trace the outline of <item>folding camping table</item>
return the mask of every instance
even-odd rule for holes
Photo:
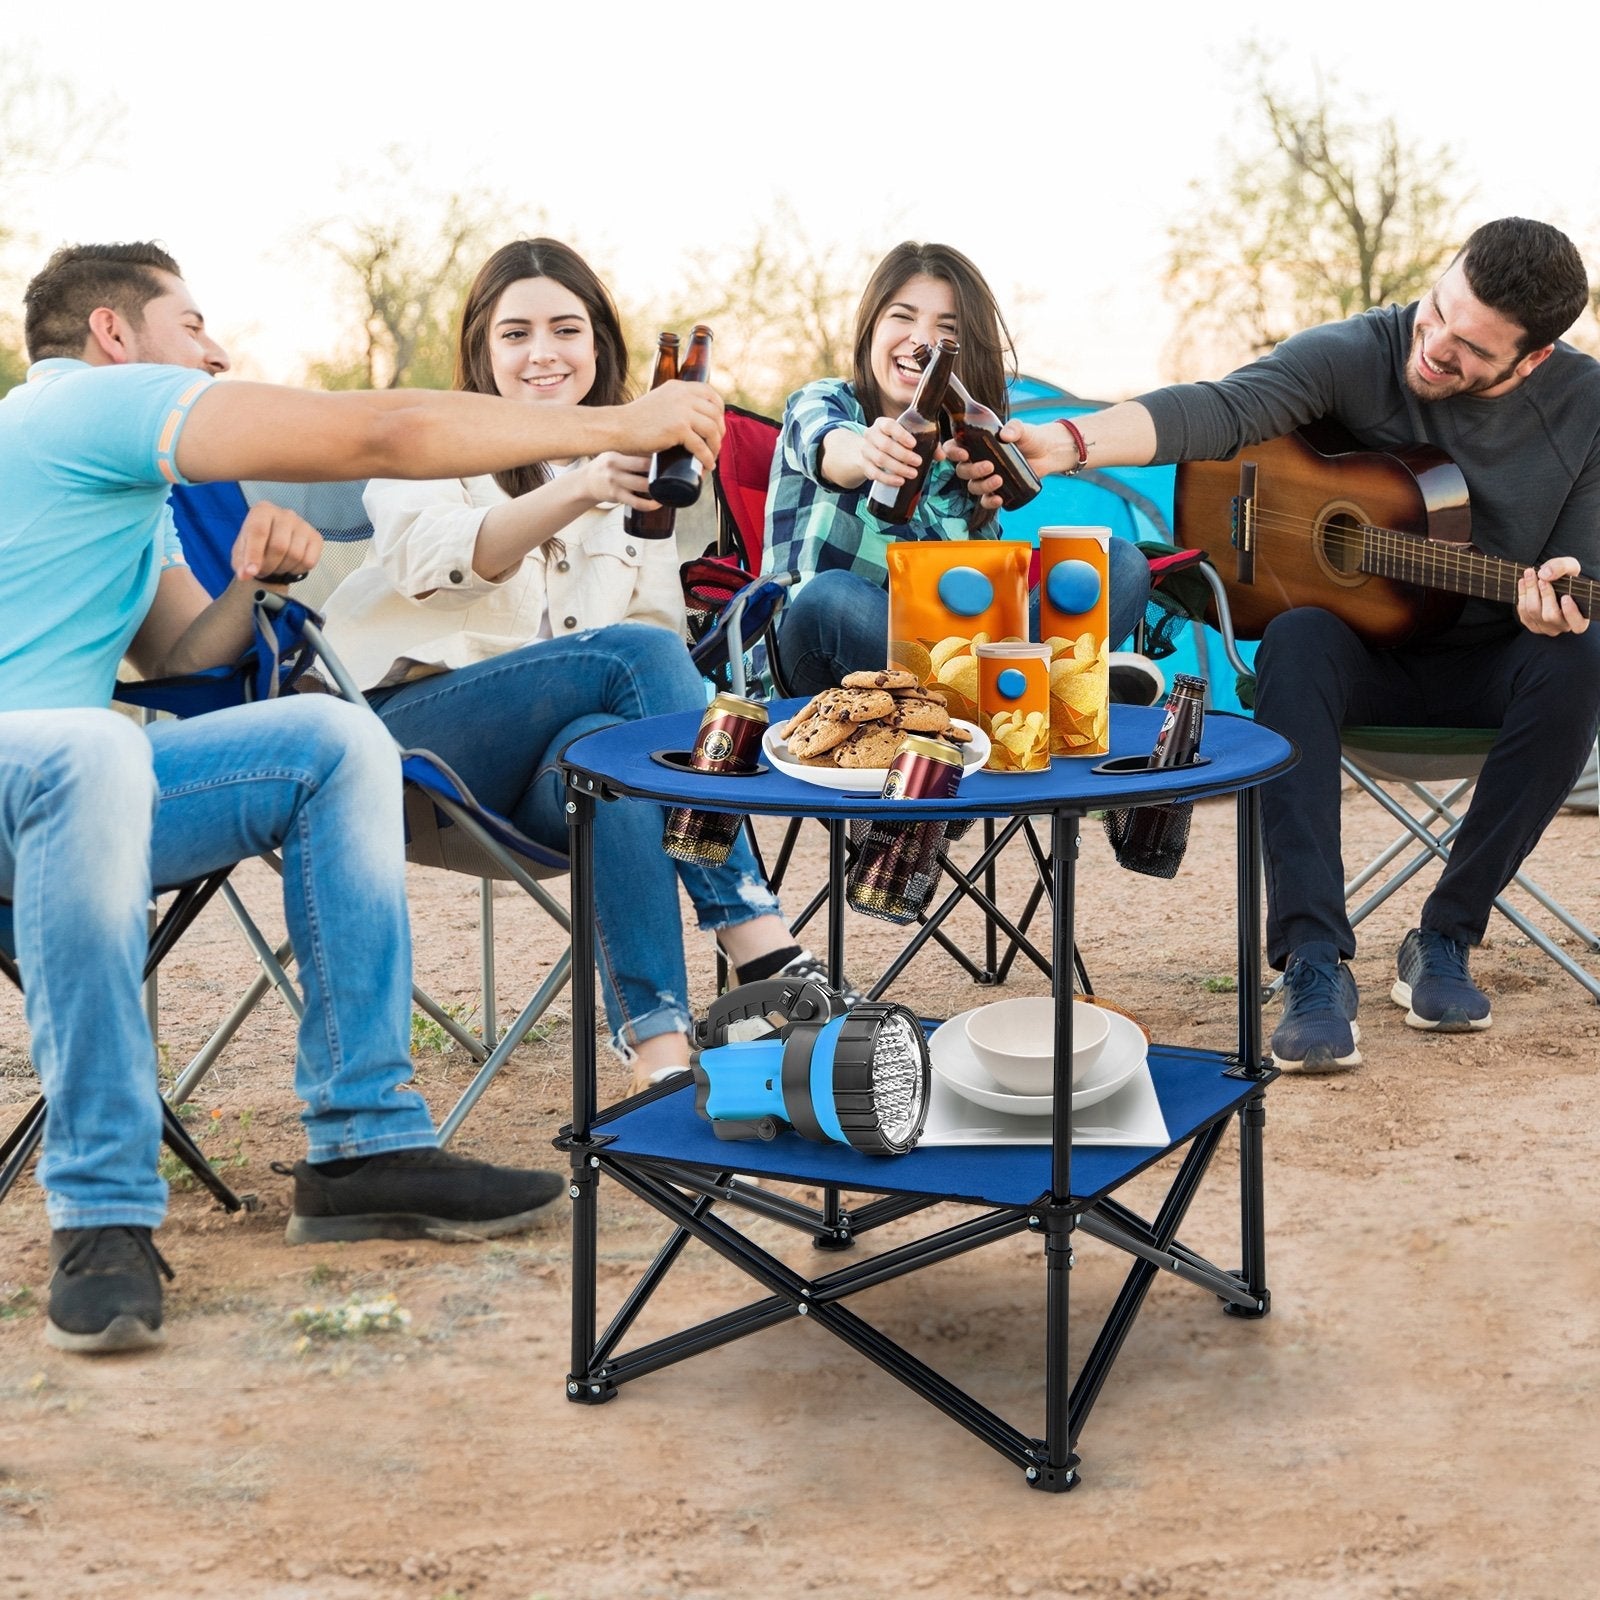
[[[566,751],[573,936],[573,1118],[557,1142],[571,1154],[573,1221],[572,1361],[566,1392],[575,1403],[604,1404],[629,1380],[797,1316],[821,1324],[1022,1468],[1030,1486],[1060,1493],[1078,1482],[1077,1439],[1158,1270],[1217,1294],[1229,1314],[1255,1318],[1267,1313],[1263,1200],[1264,1088],[1277,1074],[1262,1052],[1259,963],[1261,879],[1258,785],[1290,767],[1297,755],[1284,739],[1237,716],[1208,716],[1201,752],[1207,765],[1118,777],[1096,775],[1088,759],[1057,760],[1042,774],[971,774],[951,801],[884,801],[813,786],[772,769],[742,779],[685,773],[654,758],[692,747],[698,718],[691,712],[616,726],[576,740]],[[831,827],[829,960],[835,979],[842,973],[845,835],[849,822],[893,804],[896,819],[1048,816],[1057,1060],[1071,1058],[1074,880],[1080,822],[1091,809],[1236,795],[1238,1040],[1231,1054],[1152,1044],[1148,1063],[1170,1137],[1163,1147],[1074,1147],[1059,1097],[1049,1145],[919,1148],[899,1157],[877,1157],[783,1133],[770,1142],[719,1142],[696,1112],[687,1074],[605,1110],[596,1109],[593,808],[621,796],[755,815],[817,815]],[[1020,1431],[845,1306],[851,1294],[1024,1231],[1042,1237],[1045,1269],[1044,1435]],[[641,1346],[621,1348],[629,1329],[692,1238],[751,1276],[765,1294],[741,1308]],[[598,1184],[603,1175],[644,1200],[675,1226],[603,1331],[597,1331]],[[747,1212],[804,1230],[820,1250],[846,1250],[867,1231],[949,1202],[980,1208],[977,1214],[858,1263],[808,1277],[742,1233],[728,1218]],[[1178,1230],[1233,1116],[1240,1138],[1241,1265],[1218,1267],[1182,1242]],[[1069,1284],[1078,1230],[1132,1257],[1126,1279],[1074,1382],[1069,1380]],[[1185,1151],[1154,1218],[1147,1219],[1115,1197],[1119,1188],[1170,1153]],[[1148,754],[1160,726],[1160,710],[1113,706],[1112,756]],[[814,1208],[734,1175],[781,1178],[822,1190]],[[845,1210],[843,1194],[882,1196]]]

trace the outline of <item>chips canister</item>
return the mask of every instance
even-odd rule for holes
[[[1109,751],[1109,548],[1112,531],[1103,527],[1051,527],[1041,529],[1040,635],[1050,650],[1050,748],[1052,755],[1103,756]]]
[[[1050,647],[1044,644],[986,643],[975,646],[978,674],[980,726],[992,742],[985,769],[998,772],[1035,772],[1047,769],[1051,754]]]

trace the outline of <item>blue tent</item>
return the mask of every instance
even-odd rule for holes
[[[1118,538],[1171,541],[1175,468],[1168,466],[1093,468],[1073,477],[1049,476],[1039,496],[1020,511],[1003,518],[1004,536],[1037,544],[1041,526],[1109,526]],[[1180,632],[1177,652],[1160,663],[1169,678],[1174,673],[1196,673],[1210,680],[1212,705],[1221,710],[1240,710],[1234,677],[1214,628],[1191,625]],[[1105,402],[1086,400],[1035,376],[1019,375],[1009,387],[1011,414],[1016,420],[1036,424],[1104,408]],[[1252,659],[1255,647],[1253,643],[1240,645],[1246,660]]]

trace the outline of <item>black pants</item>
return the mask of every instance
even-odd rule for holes
[[[1422,909],[1421,924],[1471,946],[1481,941],[1495,896],[1505,887],[1568,795],[1594,743],[1600,716],[1600,625],[1580,635],[1542,636],[1523,630],[1486,644],[1373,650],[1329,612],[1298,607],[1275,618],[1264,634],[1257,660],[1256,720],[1293,740],[1301,752],[1300,764],[1263,788],[1268,958],[1281,969],[1292,952],[1309,943],[1332,943],[1345,959],[1355,953],[1355,938],[1345,908],[1340,840],[1340,727],[1363,725],[1501,728],[1483,767],[1470,806],[1440,879]]]

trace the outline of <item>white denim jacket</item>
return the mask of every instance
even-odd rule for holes
[[[461,479],[416,481],[373,479],[363,499],[375,533],[365,563],[336,588],[325,608],[329,642],[363,690],[485,660],[532,642],[626,621],[652,623],[683,634],[685,616],[674,540],[639,540],[624,533],[624,508],[606,504],[579,515],[557,536],[565,549],[559,556],[540,546],[497,582],[476,575],[471,558],[486,512],[508,498],[489,475]]]

